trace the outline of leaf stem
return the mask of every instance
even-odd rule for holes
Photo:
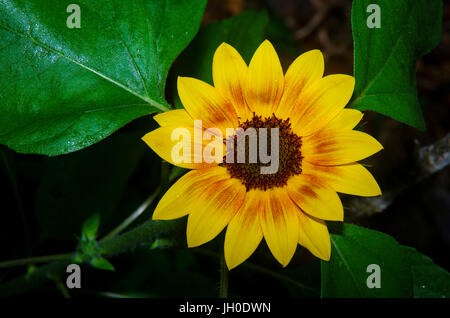
[[[143,213],[152,203],[159,194],[160,191],[159,186],[134,212],[117,227],[99,241],[102,243],[111,239],[118,235]],[[42,256],[32,257],[0,262],[0,268],[3,268],[19,266],[30,264],[45,263],[62,260],[67,261],[72,258],[73,253],[67,253],[63,254],[59,254]]]
[[[220,283],[219,294],[219,298],[228,298],[228,272],[229,272],[226,264],[223,251],[222,252],[220,256]]]
[[[61,293],[64,298],[72,298],[66,286],[59,277],[50,274],[49,277],[52,281],[53,280],[57,288]]]
[[[141,215],[154,201],[159,194],[160,192],[160,187],[158,187],[133,213],[114,229],[100,240],[100,243],[111,239],[119,234],[125,229]]]
[[[262,266],[251,263],[247,261],[240,265],[267,275],[294,285],[299,288],[306,290],[317,295],[320,294],[316,290],[304,284],[290,278],[282,274],[280,274]],[[200,247],[193,250],[206,256],[213,257],[218,257],[220,256],[216,253]]]
[[[62,260],[66,261],[71,259],[73,254],[71,253],[65,253],[63,254],[58,254],[42,256],[32,257],[13,260],[10,261],[0,262],[0,268],[4,268],[20,266],[30,264],[44,263],[56,261],[62,261]]]

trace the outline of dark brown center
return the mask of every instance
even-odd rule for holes
[[[245,138],[245,163],[238,163],[237,156],[237,134],[231,135],[229,142],[233,142],[234,146],[230,148],[234,155],[233,163],[227,162],[225,155],[223,167],[226,167],[232,177],[240,180],[246,186],[247,192],[251,189],[258,189],[265,190],[286,185],[289,177],[302,173],[301,165],[302,161],[301,147],[302,143],[301,138],[292,131],[289,119],[286,120],[278,119],[274,114],[270,117],[264,119],[260,116],[253,114],[253,118],[244,122],[239,126],[244,130],[251,128],[256,129],[258,141],[260,137],[260,128],[267,128],[267,133],[263,136],[267,138],[267,152],[270,156],[271,142],[271,128],[278,128],[278,132],[279,136],[278,141],[279,149],[278,162],[278,170],[272,174],[261,174],[261,166],[270,166],[270,163],[261,163],[258,155],[257,162],[251,163],[249,157],[249,144],[250,138]],[[259,141],[257,144],[259,155]],[[227,146],[227,152],[229,151]]]

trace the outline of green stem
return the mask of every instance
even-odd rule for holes
[[[304,284],[290,278],[286,276],[273,271],[259,265],[254,264],[250,263],[244,263],[243,265],[249,268],[260,272],[273,277],[279,280],[281,280],[291,284],[297,287],[308,291],[314,294],[319,295],[321,294],[312,288]]]
[[[100,243],[107,241],[121,233],[124,230],[142,214],[154,201],[159,194],[160,192],[160,188],[158,187],[136,210],[118,226],[100,240]]]
[[[262,266],[251,263],[247,261],[247,262],[242,263],[241,267],[242,266],[259,272],[291,284],[297,287],[308,291],[317,295],[320,295],[317,291],[310,287],[304,284],[294,280],[282,274],[273,271]],[[208,257],[216,257],[214,258],[221,257],[216,253],[200,247],[193,250]]]
[[[9,261],[1,262],[0,263],[0,268],[4,268],[20,266],[30,264],[46,263],[56,261],[66,261],[71,259],[73,254],[71,253],[67,253],[63,254],[59,254],[42,256],[26,258],[18,259]]]
[[[134,229],[117,237],[116,236],[141,214],[154,200],[160,192],[158,188],[153,194],[149,196],[139,208],[129,217],[115,229],[101,240],[99,241],[100,245],[105,252],[105,256],[117,254],[128,250],[142,244],[151,244],[155,238],[170,232],[175,231],[177,221],[167,221],[162,224],[155,225],[156,222],[150,219]],[[0,268],[3,268],[19,266],[30,264],[45,263],[57,261],[70,261],[74,253],[66,253],[64,254],[60,254],[32,257],[0,262]]]
[[[49,277],[52,281],[53,280],[57,288],[61,293],[64,298],[71,298],[69,291],[66,286],[62,281],[60,278],[50,274]]]
[[[229,272],[225,261],[224,254],[222,251],[220,258],[220,281],[219,298],[228,298],[228,274]]]
[[[24,275],[18,277],[0,284],[0,297],[7,297],[23,293],[40,285],[48,281],[50,273],[57,276],[64,275],[67,265],[71,262],[72,254],[59,254],[57,255],[44,256],[10,261],[0,263],[0,267],[9,267],[27,264],[50,262],[49,264],[39,267],[28,277]],[[107,257],[123,253],[139,246],[145,245],[150,246],[157,238],[166,236],[173,236],[175,232],[180,231],[183,224],[178,220],[160,222],[149,219],[135,228],[125,233],[111,239],[100,244],[100,246],[105,252],[104,256]]]

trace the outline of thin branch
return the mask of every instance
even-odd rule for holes
[[[436,172],[441,170],[450,164],[450,133],[444,137],[433,144],[421,148],[418,153],[418,162],[421,168],[421,172],[418,177],[416,181],[420,181],[432,174]]]
[[[229,272],[226,264],[223,252],[222,251],[220,258],[220,281],[219,298],[228,298],[228,272]]]
[[[107,241],[121,233],[124,230],[142,214],[154,201],[159,194],[160,190],[159,186],[136,210],[118,226],[114,229],[108,234],[100,240],[100,243]]]
[[[431,175],[441,170],[450,165],[450,134],[447,134],[446,136],[432,144],[421,148],[416,153],[414,174],[401,179],[403,183],[392,186],[391,188],[384,192],[382,196],[378,197],[369,198],[353,197],[348,200],[345,205],[347,207],[350,218],[366,216],[381,212],[388,208],[392,203],[402,192],[424,180]]]
[[[293,35],[296,40],[300,40],[307,37],[315,31],[326,18],[332,6],[321,1],[315,0],[313,3],[317,10],[313,17],[311,18],[305,26],[295,31]]]
[[[55,284],[57,288],[61,293],[64,298],[72,298],[68,289],[61,279],[61,278],[58,277],[53,275],[49,275],[49,278],[54,281]]]
[[[71,263],[72,253],[63,254],[35,257],[4,262],[0,263],[0,267],[11,267],[29,264],[46,263],[50,262],[49,264],[39,267],[29,276],[25,275],[18,277],[4,283],[0,284],[0,297],[5,297],[22,293],[48,282],[50,275],[58,277],[64,274],[67,265]],[[172,237],[181,231],[179,220],[167,221],[156,221],[149,219],[137,227],[125,233],[115,237],[100,244],[105,256],[107,257],[123,253],[142,245],[149,246],[158,238],[163,237]]]
[[[219,257],[220,261],[219,268],[220,266],[219,272],[220,270],[220,277],[219,294],[219,298],[224,298],[222,299],[228,298],[229,273],[224,255],[225,252],[224,247],[224,238],[222,241],[221,247],[221,251]]]
[[[100,244],[110,240],[119,234],[124,230],[144,212],[154,201],[159,194],[159,186],[134,212],[117,227],[99,241]],[[41,256],[25,258],[2,262],[0,262],[0,268],[15,267],[30,264],[46,263],[56,261],[67,261],[71,259],[73,254],[71,253],[66,253],[64,254],[60,254]]]
[[[35,264],[52,262],[57,261],[64,261],[69,260],[71,259],[73,254],[71,253],[66,253],[64,254],[60,254],[41,256],[25,258],[8,261],[2,262],[0,262],[0,268],[16,267],[19,266],[31,264]]]

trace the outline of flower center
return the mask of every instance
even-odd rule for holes
[[[224,165],[230,173],[231,177],[239,179],[246,187],[247,191],[251,189],[258,189],[265,190],[286,185],[289,177],[302,173],[301,165],[302,161],[301,148],[302,142],[301,138],[292,131],[289,119],[283,120],[277,118],[274,114],[270,117],[264,119],[260,116],[253,114],[253,118],[244,122],[239,126],[245,131],[252,127],[256,132],[258,142],[256,143],[257,151],[257,155],[261,153],[259,148],[261,144],[260,138],[268,138],[265,141],[266,149],[262,149],[263,152],[268,154],[271,150],[272,135],[272,128],[278,128],[278,156],[274,159],[278,160],[278,165],[275,173],[262,173],[261,167],[268,167],[272,163],[263,163],[258,155],[256,162],[251,159],[250,153],[251,145],[251,137],[245,137],[245,154],[244,161],[239,162],[238,157],[238,136],[236,132],[228,142],[234,145],[230,151],[227,146],[227,152],[234,152],[230,157],[234,156],[233,162],[229,162],[224,156]],[[261,128],[266,128],[264,134]],[[269,153],[271,157],[275,154]]]

